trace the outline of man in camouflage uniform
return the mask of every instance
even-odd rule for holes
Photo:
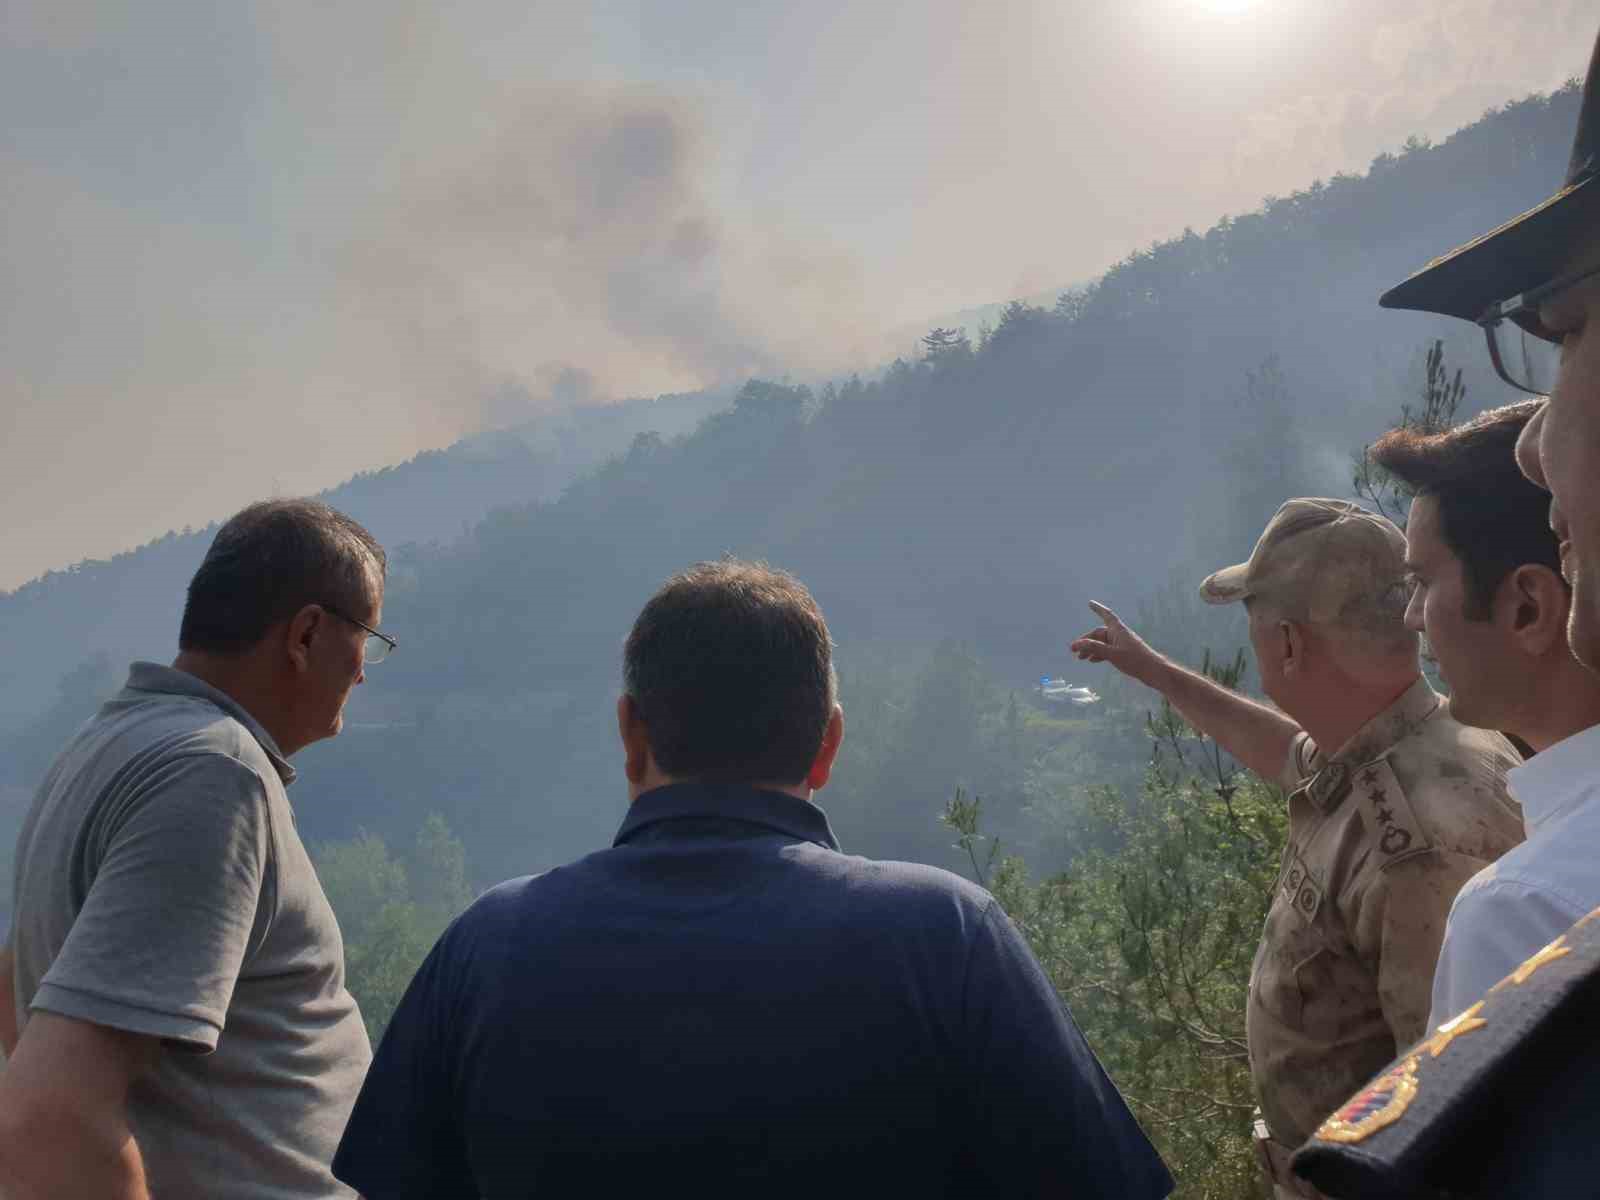
[[[1289,790],[1289,826],[1280,875],[1252,970],[1246,1017],[1251,1066],[1263,1116],[1256,1126],[1258,1153],[1278,1196],[1317,1195],[1287,1171],[1288,1157],[1338,1104],[1426,1029],[1434,968],[1451,901],[1464,882],[1522,839],[1521,815],[1506,791],[1504,775],[1520,759],[1503,736],[1459,725],[1419,673],[1417,637],[1405,628],[1404,536],[1385,519],[1342,500],[1298,499],[1287,502],[1268,524],[1248,562],[1216,572],[1200,588],[1208,603],[1245,602],[1261,686],[1276,708],[1254,702],[1157,654],[1103,606],[1093,606],[1105,623],[1071,646],[1081,658],[1105,662],[1162,693],[1192,725],[1208,734],[1249,768]]]
[[[1294,1160],[1297,1173],[1342,1200],[1420,1200],[1435,1197],[1570,1199],[1600,1193],[1595,1166],[1596,1133],[1600,1130],[1600,1040],[1594,1035],[1594,1015],[1600,1003],[1600,914],[1598,909],[1539,950],[1477,1000],[1447,1020],[1337,1109]],[[1578,661],[1600,672],[1600,41],[1596,39],[1584,85],[1569,168],[1557,191],[1541,204],[1428,265],[1382,297],[1384,307],[1423,310],[1474,320],[1485,332],[1490,361],[1506,383],[1549,399],[1523,430],[1516,456],[1527,477],[1553,494],[1549,517],[1572,596],[1567,639]],[[1600,758],[1591,751],[1590,762],[1569,764],[1577,798],[1569,800],[1562,831],[1575,851],[1600,855],[1600,846],[1567,818],[1592,803]]]

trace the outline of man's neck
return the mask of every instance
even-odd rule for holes
[[[1564,652],[1552,664],[1548,676],[1530,693],[1528,714],[1511,730],[1538,753],[1583,730],[1600,723],[1600,678]]]
[[[1388,684],[1362,686],[1349,680],[1327,691],[1332,701],[1324,712],[1295,715],[1325,757],[1333,757],[1372,721],[1390,708],[1417,682],[1420,675],[1401,681],[1392,681]]]
[[[701,784],[709,781],[695,778],[669,776],[659,772],[652,763],[647,775],[636,783],[629,780],[630,804],[642,795],[659,788],[679,784]],[[803,781],[797,784],[749,783],[743,785],[766,791],[779,792],[808,802],[812,800],[814,791]]]
[[[286,758],[302,747],[293,743],[291,732],[282,716],[270,685],[262,683],[260,671],[248,656],[226,656],[186,650],[180,652],[171,665],[173,669],[185,672],[226,695],[247,712],[266,730]]]

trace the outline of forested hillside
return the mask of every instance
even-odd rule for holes
[[[1229,661],[1242,640],[1237,613],[1204,608],[1194,590],[1203,573],[1246,556],[1267,515],[1290,494],[1350,494],[1353,457],[1417,394],[1433,339],[1465,377],[1466,413],[1505,400],[1470,327],[1376,308],[1378,293],[1438,252],[1536,202],[1564,169],[1577,91],[1506,105],[1437,147],[1421,143],[1238,217],[1136,253],[1050,308],[1013,302],[989,328],[929,331],[917,356],[817,389],[755,379],[690,431],[616,418],[616,453],[582,474],[580,457],[486,438],[354,481],[330,495],[395,547],[383,622],[402,645],[353,696],[343,736],[305,751],[293,798],[351,937],[352,980],[377,1025],[430,937],[478,884],[546,867],[608,842],[626,802],[612,717],[622,638],[643,600],[675,568],[726,553],[767,559],[810,583],[834,628],[848,733],[835,780],[820,798],[849,850],[932,861],[991,879],[1170,1155],[1190,1163],[1197,1195],[1235,1195],[1249,1173],[1240,1138],[1249,1101],[1242,1069],[1241,987],[1282,827],[1279,798],[1169,723],[1145,724],[1150,697],[1098,674],[1074,676],[1105,694],[1100,705],[1052,709],[1030,687],[1040,675],[1076,675],[1065,644],[1090,623],[1085,600],[1109,600],[1162,648],[1196,661],[1208,646]],[[127,621],[145,632],[122,652],[169,653],[184,578],[203,549],[203,535],[174,535],[116,560],[49,577],[0,600],[12,715],[0,765],[3,828],[55,747],[122,673],[104,630]],[[1162,995],[1164,973],[1196,969],[1207,981],[1180,1012]],[[491,506],[461,537],[446,535]]]
[[[651,430],[668,436],[688,431],[705,415],[728,404],[726,395],[704,392],[568,410],[463,439],[446,449],[421,453],[403,464],[363,473],[323,494],[330,503],[357,516],[390,548],[458,539],[494,507],[552,501],[574,479],[627,447],[634,435]],[[183,589],[210,540],[213,528],[171,532],[137,549],[106,560],[84,561],[46,575],[0,598],[0,742],[39,716],[63,672],[102,653],[119,668],[129,657],[170,655]],[[15,772],[17,764],[0,761],[0,780]]]
[[[553,861],[603,836],[618,812],[609,708],[620,640],[642,599],[674,567],[725,552],[759,556],[796,571],[814,587],[837,633],[843,669],[860,681],[844,702],[884,761],[860,823],[847,818],[859,772],[834,795],[844,827],[877,851],[927,849],[922,819],[957,779],[986,788],[975,731],[936,737],[926,723],[863,730],[877,688],[887,721],[925,699],[934,710],[970,708],[982,687],[1005,691],[1068,669],[1062,651],[1095,594],[1135,611],[1178,588],[1170,631],[1194,649],[1229,633],[1225,614],[1187,615],[1198,574],[1246,554],[1267,514],[1289,493],[1349,491],[1351,457],[1417,388],[1426,340],[1444,335],[1447,361],[1467,367],[1468,407],[1500,402],[1472,330],[1376,309],[1376,294],[1437,249],[1536,199],[1534,180],[1559,178],[1574,95],[1510,105],[1438,147],[1413,146],[1361,176],[1331,180],[1242,217],[1128,258],[1088,292],[1049,310],[1015,304],[991,332],[931,338],[921,359],[897,362],[880,380],[809,390],[758,381],[682,440],[643,439],[550,504],[498,511],[457,544],[419,556],[393,581],[385,615],[406,645],[363,690],[358,711],[386,727],[308,753],[307,791],[329,796],[310,820],[339,832],[376,820],[415,824],[423,808],[440,807],[491,872]]]
[[[1577,92],[1508,104],[1439,146],[1420,144],[1211,228],[1138,252],[1050,309],[1012,303],[992,329],[931,332],[917,359],[896,361],[880,378],[810,389],[754,380],[686,436],[627,415],[607,418],[631,443],[552,499],[578,436],[557,454],[516,439],[481,439],[348,484],[331,495],[398,548],[384,616],[404,647],[356,695],[349,734],[308,752],[301,802],[312,835],[345,835],[366,826],[409,840],[426,812],[443,811],[485,873],[499,874],[560,860],[604,837],[619,808],[609,710],[620,640],[640,602],[671,569],[726,552],[762,557],[795,571],[816,590],[837,634],[855,745],[873,768],[846,775],[834,797],[844,829],[870,850],[933,854],[942,843],[925,818],[954,781],[988,785],[984,730],[954,728],[994,697],[1067,669],[1063,649],[1095,594],[1129,609],[1177,605],[1165,634],[1189,650],[1231,635],[1226,614],[1189,614],[1197,574],[1244,554],[1272,507],[1291,492],[1348,492],[1351,453],[1377,432],[1416,385],[1424,343],[1443,335],[1448,360],[1466,366],[1469,407],[1501,401],[1468,328],[1376,309],[1375,295],[1434,252],[1538,199],[1539,181],[1560,177]],[[25,785],[57,737],[120,672],[125,653],[168,651],[183,577],[204,539],[176,534],[128,556],[49,577],[0,600],[13,704],[25,714],[2,774]],[[453,542],[432,541],[469,511],[521,490],[532,502],[498,508]],[[140,623],[144,637],[96,660],[107,621]],[[47,662],[63,691],[33,679]],[[929,719],[953,728],[930,742]]]

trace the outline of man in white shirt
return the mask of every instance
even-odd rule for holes
[[[1506,977],[1423,1042],[1411,1047],[1336,1111],[1292,1162],[1296,1177],[1341,1200],[1422,1195],[1562,1200],[1596,1194],[1595,1136],[1600,1104],[1600,1041],[1592,1033],[1600,976],[1599,909],[1542,945]],[[1436,312],[1473,321],[1484,331],[1491,362],[1505,382],[1549,401],[1529,419],[1516,447],[1522,472],[1551,494],[1548,518],[1557,543],[1562,576],[1571,589],[1568,642],[1579,661],[1600,672],[1600,42],[1597,38],[1583,90],[1570,164],[1558,190],[1540,205],[1436,259],[1381,299],[1386,307]],[[1535,758],[1536,773],[1520,781],[1534,822],[1537,843],[1586,853],[1591,873],[1600,853],[1582,779],[1600,776],[1600,741],[1591,730]],[[1562,856],[1561,878],[1570,876],[1570,860]]]
[[[1521,963],[1600,904],[1600,874],[1593,865],[1600,848],[1600,774],[1592,766],[1600,757],[1600,678],[1577,661],[1566,642],[1572,592],[1560,572],[1560,548],[1547,522],[1548,495],[1523,477],[1515,462],[1516,441],[1541,402],[1532,400],[1488,412],[1458,428],[1430,435],[1406,428],[1393,430],[1372,446],[1372,458],[1416,493],[1407,529],[1406,564],[1413,590],[1406,623],[1426,635],[1450,691],[1451,714],[1461,723],[1513,733],[1536,752],[1536,757],[1508,773],[1508,783],[1523,809],[1527,840],[1465,883],[1452,906],[1434,978],[1429,1028],[1435,1028],[1465,1009]]]

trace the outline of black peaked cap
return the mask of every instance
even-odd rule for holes
[[[1553,279],[1582,236],[1600,226],[1600,124],[1600,41],[1598,37],[1584,85],[1572,156],[1562,187],[1545,202],[1433,261],[1379,298],[1382,307],[1427,311],[1476,321],[1491,306]]]

